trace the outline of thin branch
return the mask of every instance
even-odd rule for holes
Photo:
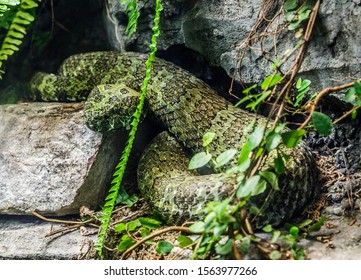
[[[319,92],[315,99],[309,105],[308,103],[309,109],[308,107],[309,114],[307,118],[298,129],[302,129],[311,121],[312,115],[312,114],[315,110],[318,104],[323,97],[324,96],[332,92],[334,92],[349,88],[353,86],[354,85],[354,81],[350,83],[345,84],[338,86],[337,86],[330,88],[326,88]],[[361,79],[359,79],[358,82],[361,82]]]
[[[45,217],[35,211],[33,211],[32,214],[41,219],[48,222],[60,223],[71,224],[82,225],[87,224],[93,221],[93,219],[90,219],[86,221],[80,221],[64,220],[48,218]]]
[[[49,237],[56,234],[66,231],[73,229],[76,229],[82,226],[81,224],[76,224],[74,225],[69,226],[65,227],[64,227],[60,229],[52,231],[49,233],[45,235],[45,237]]]
[[[346,112],[340,117],[333,121],[333,124],[335,124],[339,122],[351,114],[356,110],[360,109],[361,107],[361,106],[356,106],[358,107],[354,107],[350,110]]]

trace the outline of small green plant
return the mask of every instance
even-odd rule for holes
[[[301,5],[300,7],[299,2],[301,1],[295,0],[288,0],[284,3],[283,7],[286,12],[285,16],[287,21],[290,23],[288,27],[288,30],[292,31],[300,27],[300,24],[305,21],[308,20],[312,10],[315,1],[304,1]]]
[[[18,5],[18,9],[14,16],[8,29],[8,31],[2,43],[0,50],[0,80],[5,71],[1,70],[3,62],[7,60],[9,56],[13,55],[15,51],[18,51],[24,37],[26,33],[26,27],[34,21],[34,17],[31,13],[32,10],[38,6],[38,2],[31,0],[27,0],[15,1],[7,1],[1,0],[0,5],[0,15],[4,15],[2,13],[8,11],[8,4],[13,6]]]
[[[123,234],[117,248],[119,251],[124,252],[136,243],[140,238],[144,238],[150,235],[153,230],[157,229],[161,226],[161,222],[157,220],[144,217],[142,217],[135,220],[125,223],[118,223],[114,228],[115,233],[121,233]],[[149,240],[146,244],[152,243],[152,240]],[[161,245],[158,246],[162,247]]]
[[[126,7],[125,11],[128,15],[128,22],[126,30],[126,32],[128,35],[128,40],[136,31],[138,23],[138,19],[140,15],[139,11],[138,10],[138,5],[137,0],[120,0],[120,4],[122,4],[126,5]]]
[[[127,143],[124,149],[120,160],[113,175],[113,179],[111,183],[112,184],[105,201],[100,218],[101,222],[100,231],[97,243],[94,245],[101,259],[103,256],[103,249],[105,240],[110,223],[112,212],[114,208],[120,191],[122,190],[121,185],[124,174],[135,137],[136,132],[139,124],[144,105],[148,84],[151,77],[152,68],[152,64],[155,59],[155,54],[157,50],[157,39],[160,33],[159,27],[160,15],[163,8],[161,0],[157,0],[156,3],[153,31],[152,41],[149,47],[151,51],[145,66],[146,68],[146,75],[143,81],[143,84],[141,88],[141,94],[137,108],[133,115],[133,119]],[[133,30],[131,27],[127,30]]]

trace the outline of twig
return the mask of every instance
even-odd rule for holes
[[[303,129],[310,121],[312,117],[312,114],[315,110],[319,102],[323,97],[324,96],[332,92],[334,92],[342,90],[353,86],[354,85],[354,81],[350,83],[345,84],[338,86],[337,86],[330,88],[326,88],[319,92],[315,99],[308,105],[310,106],[308,110],[310,112],[308,117],[307,118],[298,129]],[[361,79],[359,79],[358,82],[361,82]]]
[[[49,237],[58,233],[59,233],[69,230],[78,228],[82,226],[81,224],[77,224],[73,225],[61,228],[62,229],[55,230],[45,235],[45,237]]]
[[[64,220],[48,218],[45,217],[35,211],[33,211],[32,214],[39,218],[48,222],[60,223],[71,224],[82,225],[90,223],[94,219],[90,219],[86,221],[78,221]]]
[[[359,109],[360,107],[361,109],[361,106],[357,106],[355,107],[350,110],[346,112],[340,117],[333,121],[333,124],[335,124],[339,122],[343,119],[347,117],[349,115],[353,113],[354,111]]]
[[[122,256],[121,259],[126,259],[130,253],[132,251],[142,244],[151,239],[155,237],[163,234],[170,231],[180,231],[188,233],[192,233],[192,232],[189,228],[180,226],[171,226],[157,231],[156,231],[142,239],[132,246],[125,251]]]

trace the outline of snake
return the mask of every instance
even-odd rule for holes
[[[206,83],[189,72],[168,61],[158,58],[152,64],[152,75],[148,85],[145,105],[147,114],[165,130],[155,137],[143,153],[138,164],[137,179],[140,192],[153,210],[161,214],[167,224],[179,224],[204,217],[207,203],[233,198],[240,183],[238,174],[226,172],[226,167],[217,169],[211,165],[206,171],[188,169],[190,157],[195,154],[204,151],[203,140],[204,135],[209,132],[213,133],[214,137],[207,147],[207,152],[215,158],[228,149],[241,150],[250,134],[246,129],[255,118],[255,114],[236,107]],[[85,101],[84,110],[84,121],[90,129],[103,132],[121,128],[129,129],[132,122],[131,116],[135,112],[146,72],[145,63],[149,55],[130,52],[105,51],[76,54],[64,60],[56,74],[51,73],[37,72],[29,82],[31,94],[33,100],[66,102],[75,101]],[[255,226],[260,227],[267,224],[278,226],[300,213],[312,202],[317,193],[317,177],[314,158],[310,149],[302,141],[294,148],[281,147],[282,152],[285,156],[284,172],[278,176],[279,190],[275,191],[269,183],[264,193],[251,197],[248,202],[262,210],[254,219]],[[265,117],[258,116],[255,123],[266,125],[267,121]],[[269,161],[260,166],[260,170],[270,170]],[[271,151],[269,158],[276,157],[276,151]],[[236,164],[238,160],[233,160],[231,164]]]

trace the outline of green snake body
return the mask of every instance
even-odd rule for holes
[[[194,171],[188,170],[188,159],[185,153],[203,151],[202,139],[205,132],[213,132],[217,135],[208,147],[208,151],[215,157],[229,148],[241,149],[246,140],[245,129],[254,118],[253,114],[237,108],[220,96],[209,86],[186,71],[164,60],[158,59],[154,62],[152,78],[148,86],[146,107],[151,113],[168,131],[160,134],[154,139],[141,158],[138,169],[138,184],[143,195],[153,208],[162,214],[166,221],[178,224],[186,220],[199,216],[206,202],[230,197],[238,185],[236,176],[227,176],[223,173],[201,175]],[[96,130],[108,130],[119,126],[130,127],[129,115],[134,112],[145,73],[146,55],[134,53],[98,52],[75,55],[65,60],[57,74],[37,73],[29,84],[36,100],[59,101],[87,100],[84,111],[85,120],[89,127]],[[315,194],[315,168],[311,153],[302,143],[295,149],[284,149],[283,152],[289,155],[285,173],[279,177],[280,191],[273,192],[266,198],[268,191],[264,195],[253,199],[254,203],[263,209],[263,214],[257,218],[257,223],[261,225],[269,223],[278,225],[303,209],[311,201]],[[266,122],[262,117],[257,122]],[[130,105],[124,107],[124,100]]]

